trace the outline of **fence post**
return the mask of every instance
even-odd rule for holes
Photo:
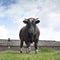
[[[10,48],[10,38],[8,38],[8,48]]]

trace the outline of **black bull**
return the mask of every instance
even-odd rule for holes
[[[35,52],[36,54],[38,52],[38,48],[37,47],[39,39],[40,32],[39,31],[38,27],[35,25],[38,24],[40,22],[37,17],[36,19],[34,18],[27,18],[29,19],[25,19],[23,22],[27,25],[25,26],[21,29],[19,34],[20,40],[20,53],[22,53],[23,42],[25,41],[27,47],[26,52],[26,53],[30,52],[30,44],[34,42]]]

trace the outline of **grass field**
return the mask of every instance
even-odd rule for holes
[[[33,52],[32,52],[28,54],[27,55],[24,51],[22,54],[17,51],[4,51],[0,52],[0,60],[60,60],[60,51],[56,51],[52,49],[46,48],[42,48],[40,49],[38,54],[36,54]]]

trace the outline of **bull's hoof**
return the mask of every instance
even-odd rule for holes
[[[19,52],[22,53],[22,51]]]
[[[36,55],[38,52],[38,48],[35,52]]]

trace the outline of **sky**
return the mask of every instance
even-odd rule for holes
[[[10,38],[11,39],[19,39],[19,32],[21,28],[25,25],[23,22],[24,19],[27,18],[33,17],[34,18],[39,18],[40,22],[40,23],[36,25],[38,26],[40,31],[40,35],[39,39],[42,40],[53,40],[60,41],[60,0],[0,0],[0,39],[6,39]]]

